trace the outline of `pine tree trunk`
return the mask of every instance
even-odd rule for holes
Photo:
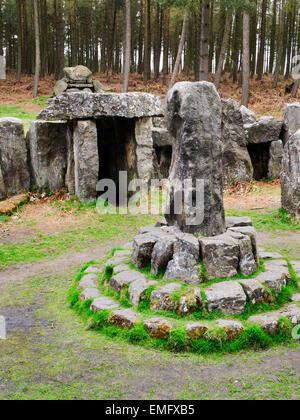
[[[264,69],[264,55],[265,51],[266,25],[266,18],[267,0],[263,0],[262,5],[262,14],[261,23],[260,42],[260,46],[258,58],[257,73],[257,80],[261,80],[262,78],[263,73]]]
[[[163,84],[166,85],[167,83],[167,78],[169,71],[169,67],[168,63],[169,59],[169,18],[170,14],[169,9],[165,9],[163,13],[163,23],[164,21],[163,28]]]
[[[275,72],[272,86],[273,88],[277,88],[281,66],[282,57],[283,53],[283,41],[284,21],[284,14],[283,10],[284,0],[282,0],[281,4],[280,17],[280,23],[278,37],[278,50],[276,60],[276,68]]]
[[[151,3],[150,5],[151,0],[144,0],[145,9],[144,16],[144,83],[146,83],[150,80],[151,76],[151,27],[150,29],[151,22],[150,17],[151,7]]]
[[[209,44],[208,40],[209,36],[209,28],[210,6],[210,0],[203,0],[202,16],[201,35],[200,65],[199,74],[199,81],[208,81],[209,59]]]
[[[3,22],[2,5],[2,0],[0,0],[0,55],[3,56]]]
[[[181,37],[178,49],[176,61],[174,67],[172,76],[171,81],[169,87],[170,89],[174,86],[179,69],[182,57],[183,50],[186,36],[186,29],[188,17],[188,13],[186,11],[184,18],[182,29]]]
[[[19,81],[21,80],[22,62],[22,15],[21,0],[17,0],[17,7],[18,27],[18,35],[17,54],[17,63],[16,80]]]
[[[38,91],[39,78],[40,72],[40,40],[39,27],[38,6],[38,0],[34,0],[33,7],[34,5],[34,21],[35,41],[35,71],[34,84],[33,95],[34,99],[37,95]]]
[[[125,29],[126,36],[125,47],[123,75],[123,92],[128,92],[129,81],[130,71],[131,46],[131,7],[130,0],[126,0],[125,3],[125,11],[126,19],[125,17],[126,25],[126,31]]]
[[[244,11],[243,16],[243,63],[242,76],[243,74],[242,81],[242,99],[241,104],[248,108],[249,98],[249,87],[250,65],[250,50],[249,46],[250,36],[250,19],[248,11]]]
[[[144,7],[143,0],[140,0],[140,14],[139,33],[139,45],[138,64],[138,73],[141,74],[143,73],[143,52],[144,44],[143,46],[144,40],[144,31],[143,27],[144,23]]]
[[[230,32],[231,24],[231,13],[227,12],[226,16],[226,20],[223,38],[220,54],[218,61],[218,64],[214,83],[217,89],[218,89],[222,72],[225,58],[226,50],[228,42]]]

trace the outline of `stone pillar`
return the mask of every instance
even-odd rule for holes
[[[268,165],[268,178],[270,179],[274,179],[279,178],[282,167],[283,148],[283,144],[282,140],[278,140],[278,141],[271,142],[270,147],[270,157]]]
[[[285,136],[285,143],[286,143],[291,135],[295,134],[298,129],[300,129],[300,104],[299,102],[295,102],[291,104],[285,104],[285,110],[284,123],[286,131]]]
[[[287,144],[285,145],[282,163],[281,181],[282,193],[282,208],[292,215],[296,217],[300,217],[300,128],[289,140]]]
[[[6,190],[3,177],[1,167],[0,168],[0,200],[4,199],[6,196]]]
[[[54,122],[32,121],[27,136],[28,143],[30,148],[32,172],[33,176],[33,184],[41,190],[57,191],[65,186],[65,176],[67,169],[67,124],[64,122]]]
[[[174,138],[173,154],[169,180],[171,185],[177,180],[183,183],[186,179],[199,180],[204,183],[204,200],[196,207],[183,204],[182,214],[175,214],[174,209],[175,198],[172,189],[168,192],[169,214],[165,214],[169,224],[176,225],[185,232],[212,236],[224,233],[225,229],[225,220],[223,200],[221,119],[222,115],[221,101],[214,85],[207,82],[192,83],[187,81],[175,85],[169,92],[166,99],[166,119],[169,131]],[[195,225],[190,225],[189,218],[197,213],[203,215],[202,223]]]
[[[74,168],[75,176],[75,195],[82,201],[87,202],[95,200],[97,196],[96,187],[98,182],[99,164],[97,130],[96,122],[93,120],[79,120],[75,125],[73,138],[74,150],[74,160],[75,164]]]
[[[135,127],[136,152],[137,166],[137,174],[138,178],[143,179],[148,179],[150,180],[153,174],[154,164],[153,160],[154,158],[154,152],[152,136],[152,118],[140,118],[136,120]]]
[[[0,184],[5,187],[5,194],[9,195],[13,195],[30,188],[30,179],[28,159],[27,158],[28,152],[24,135],[23,121],[15,118],[0,118],[0,169],[2,173],[2,182],[0,179]]]
[[[6,61],[4,56],[0,56],[0,80],[6,80]]]
[[[69,121],[67,128],[66,141],[67,139],[67,170],[65,180],[65,184],[67,188],[70,195],[73,196],[75,195],[75,172],[74,174],[75,168],[74,157],[73,136],[73,123]]]

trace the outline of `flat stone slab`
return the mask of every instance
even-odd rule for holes
[[[282,288],[286,286],[286,278],[284,270],[274,270],[260,273],[256,278],[256,280],[264,284],[271,289],[272,289],[278,294],[282,293],[281,292]]]
[[[174,301],[170,299],[170,295],[176,291],[180,290],[182,288],[182,284],[173,282],[159,287],[152,291],[150,299],[150,307],[152,311],[162,310],[169,311],[174,310],[175,306],[175,302]]]
[[[90,288],[97,288],[98,286],[97,281],[98,283],[98,276],[94,274],[90,273],[92,274],[88,274],[82,277],[78,285],[77,289],[78,291],[83,289]]]
[[[298,261],[291,261],[291,263],[295,272],[298,278],[299,276],[300,278],[300,262]]]
[[[147,280],[145,275],[137,271],[133,270],[129,270],[127,271],[123,271],[118,274],[112,276],[109,284],[111,289],[115,290],[120,293],[125,286],[135,281],[140,280],[146,282]]]
[[[114,252],[114,257],[130,257],[131,254],[129,250],[118,250]]]
[[[266,270],[273,270],[279,268],[277,267],[281,267],[288,268],[288,264],[286,260],[280,259],[277,260],[265,261],[264,266]]]
[[[201,289],[196,287],[197,288],[189,288],[186,293],[182,294],[182,295],[177,306],[177,314],[181,316],[185,316],[193,312],[198,310],[202,305],[202,302]]]
[[[170,323],[166,320],[162,318],[153,318],[144,321],[144,326],[149,332],[151,337],[154,338],[168,338],[170,334],[172,327]]]
[[[199,322],[191,322],[187,324],[186,325],[186,330],[191,340],[192,339],[193,340],[201,338],[205,333],[208,329],[208,327]]]
[[[225,282],[217,283],[204,290],[207,299],[208,307],[209,312],[217,311],[221,311],[226,314],[240,314],[244,311],[246,304],[246,296],[241,285],[234,281],[227,281]]]
[[[158,237],[148,233],[142,233],[135,237],[134,240],[132,256],[132,261],[135,266],[140,269],[144,268],[151,263],[151,260],[153,249],[158,239]]]
[[[250,317],[247,321],[252,322],[259,325],[265,332],[271,336],[273,336],[277,334],[279,321],[279,316],[275,314],[261,314],[263,315],[258,315]]]
[[[234,227],[249,226],[253,226],[253,224],[251,218],[247,217],[226,217],[225,219],[227,228]]]
[[[300,293],[296,294],[294,294],[291,299],[293,302],[300,302]]]
[[[296,324],[300,323],[300,307],[296,304],[290,304],[282,309],[277,313],[281,316],[289,319],[293,325],[298,325]]]
[[[102,296],[103,297],[96,298],[91,305],[90,310],[96,313],[104,311],[105,310],[115,309],[119,307],[120,306],[117,302],[112,299],[108,297]]]
[[[4,214],[11,215],[14,210],[19,206],[27,202],[29,198],[29,194],[19,194],[2,201],[0,201],[0,214]]]
[[[37,119],[50,121],[55,120],[90,119],[96,119],[102,117],[145,118],[143,117],[163,116],[162,102],[160,98],[150,94],[144,93],[123,93],[119,94],[109,93],[103,93],[91,94],[87,92],[78,92],[74,93],[64,93],[52,99],[48,99],[47,108],[43,110],[38,114]]]
[[[101,295],[100,291],[96,288],[87,288],[81,292],[79,296],[79,299],[82,301],[84,301],[97,298],[101,296]]]
[[[114,266],[113,270],[113,274],[116,274],[123,271],[128,271],[130,269],[129,265],[125,264],[119,264],[121,265]]]
[[[141,300],[143,293],[150,287],[158,284],[158,282],[156,281],[151,281],[142,279],[131,282],[128,291],[130,299],[133,305],[136,307],[138,306]]]
[[[259,250],[259,255],[262,259],[266,260],[273,259],[281,259],[282,257],[282,255],[276,252],[271,252],[260,249]]]
[[[237,280],[240,285],[242,286],[244,291],[248,297],[251,303],[254,304],[261,302],[264,300],[264,288],[260,282],[256,279],[240,279],[242,280]]]
[[[106,266],[114,266],[119,265],[123,263],[129,262],[130,258],[128,257],[124,257],[125,256],[121,257],[113,257],[109,259],[106,263]]]
[[[220,328],[223,328],[226,332],[228,336],[229,339],[232,340],[239,338],[239,337],[244,329],[244,327],[242,323],[238,321],[232,320],[228,320],[220,319],[216,321],[216,325]]]
[[[83,272],[88,273],[95,273],[99,274],[103,273],[103,269],[95,266],[90,266]]]
[[[139,320],[140,318],[140,314],[133,311],[134,310],[128,309],[119,309],[121,310],[116,310],[112,311],[109,317],[109,321],[111,324],[121,328],[130,329],[134,327]]]

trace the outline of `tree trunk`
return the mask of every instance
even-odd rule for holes
[[[244,11],[243,16],[243,61],[242,76],[243,74],[242,81],[242,99],[241,104],[248,108],[249,98],[249,87],[250,65],[250,50],[249,46],[250,36],[250,19],[248,11]]]
[[[2,0],[0,0],[0,54],[2,57],[3,53],[3,22],[2,5]]]
[[[284,21],[284,14],[283,10],[284,0],[282,0],[281,4],[280,17],[280,24],[278,38],[278,50],[276,60],[276,68],[275,72],[272,86],[273,88],[277,88],[277,86],[279,78],[280,71],[282,58],[283,52],[283,41]]]
[[[35,41],[35,71],[34,84],[33,95],[34,99],[37,95],[38,91],[39,78],[40,70],[40,40],[39,27],[38,6],[38,0],[34,0],[34,21]]]
[[[124,93],[128,92],[129,81],[130,69],[131,46],[131,7],[130,0],[126,0],[125,2],[126,28],[125,32],[126,34],[125,47],[123,75],[123,91]]]
[[[169,57],[169,18],[170,14],[169,9],[165,9],[163,12],[163,23],[164,21],[163,30],[163,84],[166,85],[167,83],[167,78],[169,71],[169,63],[168,65]]]
[[[267,4],[267,0],[263,0],[262,5],[261,25],[260,38],[260,46],[258,59],[257,72],[257,80],[261,80],[262,78],[263,73],[264,69],[264,55],[265,51],[266,25],[266,16]]]
[[[144,16],[144,83],[146,83],[150,80],[151,76],[151,27],[150,29],[151,21],[150,17],[151,7],[151,3],[150,5],[151,0],[144,0],[145,9]]]
[[[223,38],[218,64],[214,83],[217,89],[218,89],[222,72],[225,58],[226,50],[228,42],[230,32],[231,24],[231,13],[227,12],[226,16],[226,20]]]
[[[199,76],[199,81],[208,81],[209,59],[209,29],[210,7],[210,0],[203,0],[202,16],[201,35],[200,65]]]
[[[172,76],[171,81],[169,87],[170,89],[174,86],[179,69],[182,57],[183,49],[185,41],[186,35],[186,29],[188,17],[188,13],[186,11],[184,18],[182,29],[181,37],[179,45],[178,50],[176,61],[174,67]]]
[[[18,27],[18,35],[17,54],[17,63],[16,80],[19,81],[21,80],[22,62],[22,13],[21,0],[17,0],[17,7]]]
[[[291,95],[294,98],[298,97],[297,96],[298,91],[300,84],[300,76],[295,82],[292,90]]]

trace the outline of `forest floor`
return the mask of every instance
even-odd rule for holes
[[[0,117],[9,116],[12,112],[17,117],[28,121],[34,119],[39,111],[46,106],[46,101],[52,94],[55,81],[53,76],[48,76],[41,80],[39,86],[38,98],[32,100],[33,80],[33,76],[23,75],[21,82],[16,82],[14,75],[9,74],[6,81],[0,81]],[[265,74],[260,82],[255,79],[251,80],[249,108],[256,113],[257,117],[268,115],[272,115],[276,118],[283,118],[284,112],[284,104],[294,102],[300,99],[300,89],[297,98],[291,98],[291,95],[285,93],[285,86],[294,80],[290,79],[280,78],[277,89],[272,88],[273,75]],[[162,77],[157,81],[153,80],[146,85],[143,82],[142,75],[134,74],[130,77],[129,91],[135,91],[152,93],[164,97],[169,89],[162,82]],[[228,74],[222,76],[219,92],[222,98],[232,98],[239,102],[241,98],[242,90],[238,84],[233,83]],[[93,75],[100,81],[114,92],[122,92],[122,75],[100,74]],[[180,81],[187,80],[194,81],[193,76],[188,76],[180,74],[177,80]],[[210,74],[210,81],[214,81],[214,76]]]
[[[156,218],[151,216],[100,216],[94,206],[66,200],[62,197],[37,198],[24,205],[10,217],[0,215],[0,313],[7,319],[8,339],[0,342],[0,399],[300,399],[300,343],[272,348],[268,351],[246,352],[235,355],[202,356],[161,352],[133,345],[87,330],[84,321],[71,310],[66,302],[68,292],[81,266],[89,261],[102,259],[107,251],[128,241],[142,225],[154,224]],[[293,223],[284,213],[280,212],[280,186],[275,182],[270,184],[262,182],[225,190],[226,211],[228,215],[250,215],[258,231],[260,244],[269,250],[279,251],[292,260],[300,260],[300,224]]]

